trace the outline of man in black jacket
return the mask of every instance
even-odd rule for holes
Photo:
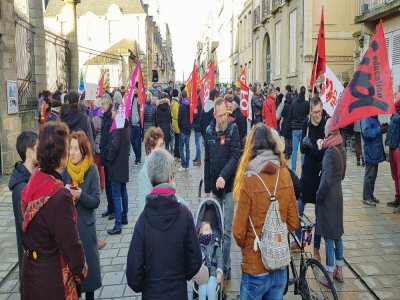
[[[297,98],[292,104],[290,108],[289,121],[291,125],[292,133],[292,164],[291,168],[295,173],[297,164],[297,158],[298,148],[301,141],[302,135],[302,131],[303,125],[307,118],[310,110],[308,101],[305,100],[305,96],[306,90],[304,86],[300,87],[300,92]],[[301,157],[301,163],[303,166],[304,160],[304,154]]]
[[[258,123],[263,122],[262,115],[263,100],[262,95],[261,85],[259,84],[255,84],[252,88],[253,96],[251,100],[252,110],[252,115],[253,113],[252,120],[252,126]]]
[[[240,109],[240,99],[237,95],[233,97],[232,106],[232,118],[233,118],[232,122],[233,122],[237,125],[239,133],[241,149],[241,151],[243,151],[245,143],[247,132],[247,122],[246,118],[243,114]]]
[[[22,227],[23,219],[21,207],[21,194],[35,169],[37,162],[36,154],[38,142],[38,136],[35,132],[27,131],[23,131],[18,137],[16,143],[17,152],[20,155],[21,161],[16,162],[12,175],[9,182],[9,188],[12,193],[12,199],[16,230],[18,254],[19,273],[20,287],[21,299],[24,298],[22,294],[23,289],[22,284],[23,284],[22,275],[23,245],[23,238]]]
[[[156,149],[149,156],[147,162],[148,175],[153,189],[146,198],[146,205],[135,226],[128,254],[126,275],[128,285],[136,292],[142,292],[142,300],[155,299],[188,299],[187,282],[196,275],[202,264],[202,256],[193,218],[188,208],[178,202],[175,193],[175,189],[173,185],[173,169],[174,159],[166,150]]]
[[[112,115],[112,99],[108,94],[104,94],[101,98],[101,106],[104,112],[102,120],[101,129],[100,146],[99,144],[100,151],[101,163],[104,167],[105,185],[106,194],[107,198],[107,211],[102,213],[102,217],[108,217],[109,221],[115,218],[114,211],[114,201],[113,203],[111,184],[109,173],[108,152],[109,154],[110,127],[111,128],[113,122]]]
[[[205,193],[205,197],[209,198],[212,192],[214,198],[224,205],[224,241],[223,245],[224,265],[225,278],[230,278],[230,261],[231,233],[234,210],[234,203],[232,195],[233,182],[240,156],[240,147],[239,132],[236,124],[232,123],[228,123],[228,115],[223,98],[217,98],[214,105],[214,119],[208,127],[206,133],[204,177]]]
[[[182,103],[180,104],[178,116],[178,124],[180,132],[179,143],[180,143],[179,148],[180,150],[181,166],[179,169],[180,172],[188,171],[190,158],[190,137],[192,126],[190,123],[190,113],[189,100],[187,97],[187,92],[183,90],[182,95]]]
[[[204,139],[206,132],[207,127],[209,126],[211,122],[214,118],[213,111],[214,113],[214,101],[217,95],[217,90],[213,88],[210,92],[209,99],[205,100],[203,109],[201,110],[200,121],[201,133]]]

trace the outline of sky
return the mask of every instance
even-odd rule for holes
[[[216,1],[210,0],[160,0],[160,12],[163,18],[168,24],[170,29],[172,41],[173,57],[175,65],[175,80],[182,81],[184,71],[185,81],[193,69],[193,63],[196,57],[197,43],[201,38],[203,31],[204,25],[210,10],[212,2],[216,3]]]

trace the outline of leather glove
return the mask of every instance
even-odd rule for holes
[[[313,147],[313,145],[311,139],[309,137],[305,137],[302,142],[302,145],[303,149],[312,149]]]

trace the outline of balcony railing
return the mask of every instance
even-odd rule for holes
[[[258,6],[254,9],[253,14],[253,28],[257,26],[261,23],[260,6]]]
[[[262,18],[265,19],[263,18],[270,14],[271,10],[270,4],[270,0],[263,0],[262,3]]]
[[[357,0],[358,16],[362,15],[368,12],[376,9],[384,5],[392,2],[396,0]]]

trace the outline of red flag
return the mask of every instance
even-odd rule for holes
[[[145,89],[143,79],[142,71],[140,66],[139,65],[138,91],[137,90],[138,96],[138,101],[140,113],[140,118],[142,127],[143,129],[144,123],[144,107],[146,98],[145,93]]]
[[[204,106],[204,102],[209,99],[209,95],[211,90],[215,87],[215,72],[214,61],[211,61],[209,68],[204,76],[200,81],[200,85],[201,89],[200,94],[200,98],[202,103],[202,107]]]
[[[368,117],[381,114],[394,114],[395,110],[393,92],[393,83],[388,58],[383,29],[381,21],[366,53],[360,63],[350,82],[344,92],[334,112],[330,128],[334,130]]]
[[[192,72],[190,81],[191,83],[188,82],[188,90],[190,94],[189,98],[190,104],[190,123],[193,124],[194,112],[197,108],[197,96],[198,78],[196,65],[194,62],[193,70]]]
[[[313,65],[310,83],[310,86],[313,90],[315,81],[319,78],[319,76],[324,74],[326,71],[326,63],[325,44],[324,23],[324,8],[322,7],[320,26],[319,31],[317,44]]]
[[[103,87],[104,85],[104,74],[103,72],[100,78],[99,82],[97,86],[96,95],[96,99],[101,97],[103,95],[104,91]]]
[[[238,81],[239,81],[239,82],[241,85],[242,88],[242,85],[246,86],[246,71],[247,70],[243,69]]]
[[[248,87],[240,81],[240,90],[241,88],[240,95],[240,109],[243,115],[247,118],[248,116],[249,96],[249,91],[250,91],[249,87]]]

